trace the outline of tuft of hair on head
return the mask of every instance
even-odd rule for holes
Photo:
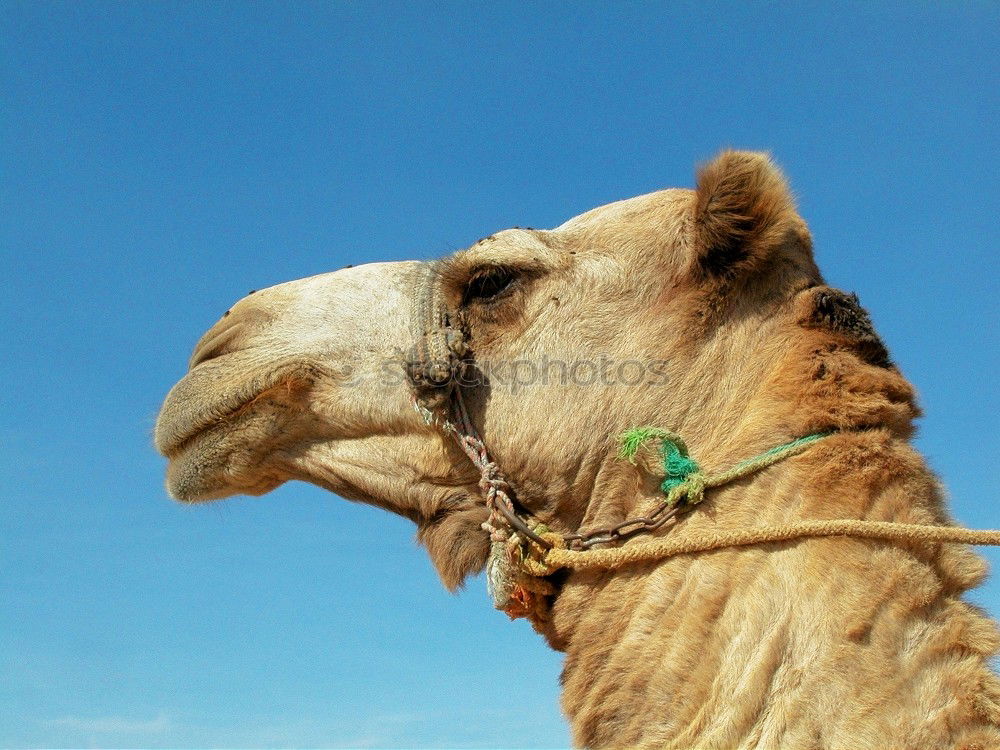
[[[766,153],[727,150],[699,169],[697,175],[694,220],[696,261],[702,272],[709,276],[732,277],[761,267],[788,239],[791,232],[804,231],[804,225],[798,217],[793,197],[782,173]]]

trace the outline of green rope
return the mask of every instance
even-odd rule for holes
[[[802,437],[770,449],[754,457],[740,462],[727,471],[707,476],[702,472],[697,462],[690,456],[685,442],[679,435],[665,429],[647,426],[630,429],[620,436],[619,458],[635,463],[637,454],[641,446],[651,440],[659,440],[665,477],[661,484],[661,490],[666,496],[665,503],[670,506],[683,502],[693,505],[702,502],[705,489],[722,485],[756,472],[790,456],[800,453],[812,443],[826,437],[832,433],[817,433]]]

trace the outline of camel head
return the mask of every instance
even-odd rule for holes
[[[616,436],[633,425],[660,425],[680,432],[703,461],[739,459],[784,440],[822,429],[878,423],[905,431],[915,411],[903,380],[882,374],[893,371],[862,310],[851,297],[825,287],[812,256],[810,237],[781,174],[765,155],[727,151],[699,171],[696,189],[669,189],[593,209],[551,230],[503,230],[435,264],[408,262],[364,265],[273,286],[238,300],[196,345],[189,371],[169,393],[156,424],[156,448],[169,459],[166,487],[175,499],[192,503],[239,494],[264,494],[292,478],[312,482],[341,496],[381,507],[412,519],[446,586],[453,587],[483,566],[489,549],[478,473],[450,438],[415,412],[403,362],[420,333],[419,302],[429,283],[466,337],[476,376],[463,385],[473,421],[525,507],[555,530],[566,532],[623,519],[657,495],[656,467],[616,461]]]

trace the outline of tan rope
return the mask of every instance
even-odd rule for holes
[[[975,530],[959,527],[927,525],[853,519],[806,520],[784,526],[743,529],[721,533],[706,531],[684,538],[667,537],[640,544],[633,544],[617,548],[576,551],[561,547],[547,550],[540,561],[541,565],[529,571],[532,575],[547,574],[561,568],[580,570],[595,569],[616,569],[629,564],[659,560],[679,555],[711,551],[726,548],[785,541],[808,537],[843,536],[899,541],[926,542],[944,542],[980,545],[1000,546],[1000,530]]]

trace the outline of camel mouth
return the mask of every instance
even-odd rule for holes
[[[154,432],[154,446],[159,453],[169,459],[174,459],[182,453],[187,445],[204,433],[227,422],[242,412],[263,394],[286,383],[311,383],[318,374],[316,365],[299,357],[290,357],[276,361],[272,359],[264,360],[260,354],[250,351],[226,354],[197,365],[171,388],[158,415]]]

